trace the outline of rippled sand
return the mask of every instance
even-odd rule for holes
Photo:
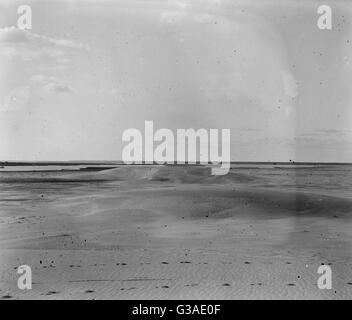
[[[292,168],[245,167],[235,168],[226,176],[211,176],[209,168],[194,166],[122,166],[119,168],[90,173],[0,173],[0,296],[5,299],[230,299],[351,299],[352,295],[351,168],[347,166]],[[33,274],[33,290],[22,291],[17,288],[17,267],[23,264],[31,266]],[[317,269],[322,264],[328,264],[332,267],[333,285],[332,290],[319,290]]]

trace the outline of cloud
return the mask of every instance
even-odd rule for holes
[[[171,10],[163,11],[160,15],[160,22],[167,24],[175,24],[181,21],[186,18],[190,18],[199,23],[208,23],[214,19],[214,16],[208,13],[203,13],[205,9],[205,11],[213,12],[214,7],[215,9],[227,2],[224,0],[195,0],[191,2],[182,1],[178,0],[169,0],[168,3]]]
[[[43,90],[47,92],[51,92],[64,93],[73,92],[73,89],[67,85],[58,83],[49,83],[43,87]]]
[[[325,139],[327,137],[337,137],[348,136],[352,135],[352,130],[345,128],[334,129],[332,128],[325,128],[327,129],[322,129],[316,130],[312,132],[307,133],[300,135],[303,137],[320,137]]]
[[[74,91],[73,88],[64,81],[63,81],[51,76],[49,77],[43,75],[37,74],[38,75],[33,75],[30,79],[30,83],[34,86],[47,93],[69,93]]]
[[[189,12],[186,10],[175,10],[173,11],[165,11],[160,14],[160,19],[161,23],[168,24],[174,24],[178,23],[187,18],[191,19],[193,22],[200,23],[214,23],[218,17],[214,16],[213,14],[205,13]]]
[[[174,24],[178,22],[184,18],[189,14],[183,11],[167,11],[160,14],[160,21],[163,23],[170,24]]]
[[[37,74],[32,76],[29,80],[26,85],[22,85],[14,88],[7,93],[3,100],[0,104],[0,112],[11,112],[21,110],[25,108],[28,103],[33,92],[48,94],[53,93],[61,94],[74,92],[74,90],[66,81],[60,80],[54,77],[50,76],[46,76],[39,74]]]
[[[88,50],[88,47],[80,43],[77,43],[71,40],[65,39],[58,39],[42,35],[37,34],[27,30],[22,30],[13,26],[0,29],[0,43],[6,44],[17,43],[24,43],[33,42],[39,45],[51,45],[61,47],[77,49]]]
[[[28,39],[25,31],[15,28],[17,27],[12,26],[11,27],[7,27],[3,28],[0,29],[0,43],[18,43],[27,41]]]
[[[22,30],[12,26],[10,27],[0,28],[0,55],[10,58],[17,57],[21,58],[26,61],[30,61],[41,58],[44,56],[55,59],[60,65],[67,63],[68,59],[65,57],[68,51],[76,50],[83,51],[88,51],[89,47],[80,43],[67,39],[58,39],[34,33],[28,30]]]
[[[175,0],[170,0],[167,2],[171,5],[173,5],[181,9],[186,9],[189,5],[189,4],[183,1]]]
[[[321,129],[309,132],[303,133],[299,135],[295,138],[295,142],[303,144],[316,144],[322,146],[331,145],[335,145],[341,143],[352,143],[352,130],[344,128],[339,129]]]

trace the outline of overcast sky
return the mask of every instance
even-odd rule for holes
[[[123,130],[133,127],[143,129],[145,120],[153,120],[155,128],[231,128],[231,160],[270,161],[337,161],[352,162],[352,26],[352,4],[347,1],[323,1],[331,6],[333,15],[333,30],[320,30],[317,26],[317,9],[322,1],[236,1],[215,0],[201,1],[168,1],[163,0],[143,1],[26,1],[33,9],[33,30],[27,31],[17,30],[17,6],[23,2],[0,0],[0,160],[121,160]]]

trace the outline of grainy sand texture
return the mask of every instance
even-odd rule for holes
[[[117,168],[95,172],[0,172],[0,298],[5,299],[352,299],[352,231],[351,166],[234,166],[227,176],[212,176],[208,167],[198,166],[132,166],[122,165]],[[32,268],[33,290],[20,290],[17,286],[17,267],[24,264]],[[317,285],[318,267],[324,263],[332,268],[332,290],[320,290]]]

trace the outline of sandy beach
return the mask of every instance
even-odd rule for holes
[[[220,313],[198,312],[207,316],[238,315],[238,310],[225,300],[352,300],[352,0],[321,1],[285,0],[152,0],[36,0],[20,1],[0,0],[0,301],[23,300],[133,300],[130,307],[112,306],[119,317],[126,311],[125,318],[161,315],[163,300],[198,300],[207,300],[205,307],[221,306]],[[169,317],[198,316],[192,311],[179,313],[174,302]],[[153,300],[145,313],[133,310],[145,299]],[[252,308],[245,303],[246,315]],[[262,307],[253,308],[264,315]],[[48,314],[39,308],[35,313]]]
[[[350,168],[269,168],[252,167],[234,168],[227,176],[210,176],[209,168],[197,166],[123,166],[98,172],[64,173],[41,172],[1,173],[0,231],[0,296],[5,299],[352,299],[351,224],[352,200],[341,192],[341,182],[349,183]],[[33,289],[22,291],[17,288],[17,267],[23,264],[31,266],[33,274]],[[332,267],[333,285],[332,290],[319,290],[317,269],[323,263]],[[327,185],[326,176],[332,176]]]

